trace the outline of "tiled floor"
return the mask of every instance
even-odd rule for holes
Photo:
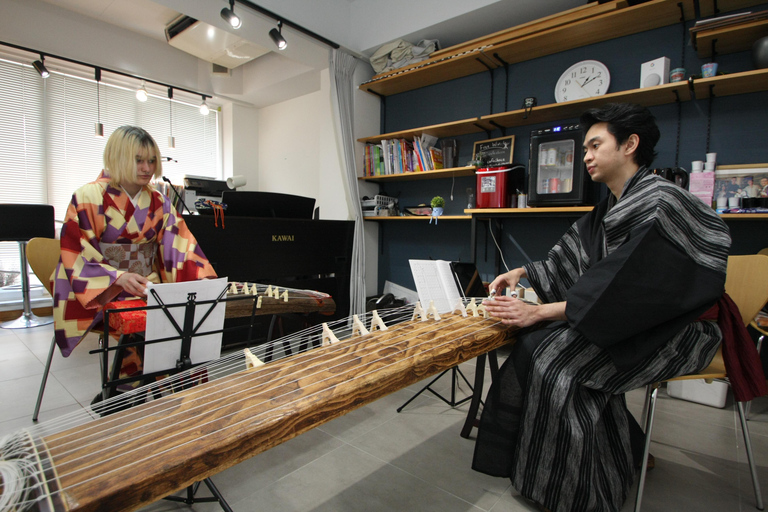
[[[398,414],[395,410],[422,387],[416,384],[341,417],[214,476],[213,480],[236,512],[263,510],[284,511],[484,511],[503,512],[535,510],[505,480],[473,472],[470,467],[474,443],[459,436],[467,405],[453,409],[426,392]],[[643,511],[666,511],[691,510],[729,512],[756,510],[738,419],[730,399],[724,410],[670,398],[663,393],[658,408],[652,451],[656,459],[656,468],[648,474]],[[31,424],[31,416],[51,338],[52,326],[23,330],[0,330],[0,436]],[[41,422],[88,404],[99,389],[97,356],[87,354],[96,341],[89,338],[66,359],[56,352],[43,404]],[[768,488],[768,399],[763,398],[753,403],[750,425],[761,484]],[[141,510],[148,512],[184,510],[217,511],[219,505],[198,503],[192,507],[162,500]],[[639,414],[644,394],[638,390],[628,397],[633,412]],[[449,397],[450,379],[446,375],[434,388]],[[475,371],[472,362],[461,366],[471,382]],[[622,511],[633,510],[634,490]],[[462,385],[460,396],[467,391]]]

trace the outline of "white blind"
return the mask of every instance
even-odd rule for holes
[[[139,102],[135,97],[135,90],[101,82],[97,93],[97,83],[93,80],[52,71],[45,80],[29,65],[0,60],[0,155],[0,203],[46,203],[54,206],[56,220],[62,220],[74,189],[97,178],[103,166],[103,150],[108,138],[117,127],[124,125],[137,125],[148,131],[156,140],[163,156],[169,156],[178,162],[163,162],[163,174],[177,185],[181,185],[185,174],[222,179],[219,111],[212,109],[206,117],[200,113],[199,106],[183,100],[174,100],[171,108],[167,97],[150,96],[147,102]],[[0,269],[19,269],[18,247],[16,243],[0,243]],[[104,138],[95,137],[95,124],[99,119],[104,126]],[[172,127],[176,149],[167,149]]]

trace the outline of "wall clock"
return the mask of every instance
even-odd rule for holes
[[[556,83],[555,92],[555,98],[558,103],[582,99],[605,94],[609,88],[610,82],[610,74],[606,66],[600,62],[595,60],[584,60],[574,64],[564,71]]]

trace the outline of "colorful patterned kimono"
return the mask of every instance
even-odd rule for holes
[[[711,361],[721,341],[721,332],[716,322],[696,320],[723,295],[730,237],[726,226],[710,207],[676,185],[641,169],[626,184],[618,202],[612,194],[589,214],[576,222],[542,261],[526,265],[527,278],[544,303],[566,301],[566,322],[554,322],[522,333],[488,393],[478,435],[473,468],[491,475],[509,477],[519,493],[553,511],[619,511],[626,498],[636,472],[629,430],[636,425],[626,409],[624,393],[647,384],[702,369]]]
[[[217,276],[182,218],[172,206],[168,198],[150,187],[144,187],[137,196],[135,208],[127,193],[110,185],[106,171],[102,171],[97,180],[82,187],[75,192],[66,214],[65,223],[61,231],[61,258],[53,277],[53,305],[56,342],[66,358],[85,334],[102,319],[101,310],[109,302],[130,297],[114,282],[128,270],[143,274],[152,282],[182,282]]]

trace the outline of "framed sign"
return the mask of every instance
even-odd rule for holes
[[[473,152],[473,160],[476,160],[479,154],[483,153],[485,163],[489,167],[499,166],[512,163],[515,137],[515,135],[475,142]]]

